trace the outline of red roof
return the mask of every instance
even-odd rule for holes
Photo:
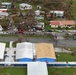
[[[50,24],[53,25],[60,25],[60,22],[58,21],[50,21]]]
[[[61,21],[61,24],[64,25],[75,25],[75,22],[72,20],[67,20],[65,21]]]

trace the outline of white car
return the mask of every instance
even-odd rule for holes
[[[64,31],[60,30],[58,30],[59,33],[60,31],[60,33]]]

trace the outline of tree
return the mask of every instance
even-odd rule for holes
[[[3,28],[5,31],[9,25],[9,19],[8,18],[4,18],[0,20],[0,24]]]
[[[38,21],[35,19],[35,12],[32,10],[28,11],[28,13],[24,16],[17,16],[13,17],[14,23],[16,27],[20,30],[22,29],[27,30],[31,29],[32,27],[36,25]]]
[[[61,27],[59,25],[57,29],[60,30],[61,30]]]
[[[16,27],[20,30],[29,30],[30,29],[37,24],[38,21],[35,19],[35,14],[33,10],[32,10],[28,11],[28,12],[25,16],[21,16],[13,17],[14,23]],[[27,35],[21,34],[19,34],[19,38],[13,42],[13,44],[16,43],[23,41],[21,40],[25,38],[25,42],[26,40],[28,43],[29,40],[27,38]],[[25,36],[26,36],[26,37],[25,37]]]

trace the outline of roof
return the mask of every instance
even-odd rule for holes
[[[58,21],[50,21],[50,25],[60,25],[60,22]]]
[[[4,11],[2,10],[7,11],[9,9],[3,9],[5,8],[2,9],[1,7],[0,11]]]
[[[42,62],[30,62],[32,63],[28,63],[27,66],[27,75],[48,75],[47,67],[46,63]]]
[[[24,7],[27,6],[31,6],[31,5],[26,3],[22,3],[19,5]]]
[[[10,2],[2,2],[2,5],[10,5],[12,3]]]
[[[21,43],[17,43],[16,52],[16,59],[27,58],[33,59],[33,44],[28,42],[25,42]]]
[[[39,43],[37,44],[36,45],[36,50],[37,58],[55,58],[56,60],[54,49],[53,44],[43,43]]]
[[[75,25],[75,22],[72,20],[65,20],[61,21],[50,21],[50,25]]]
[[[0,16],[7,16],[10,15],[6,12],[0,12]]]
[[[6,44],[4,43],[0,43],[0,59],[3,59],[4,57],[4,53]]]
[[[64,21],[60,21],[62,25],[75,25],[75,22],[72,20],[68,20]]]
[[[56,11],[50,11],[50,13],[54,13],[59,14],[57,13],[64,14],[64,11],[56,10],[58,11],[54,10]]]

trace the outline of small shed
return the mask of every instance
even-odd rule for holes
[[[24,3],[21,3],[20,5],[20,9],[23,10],[27,10],[32,9],[32,5]]]

